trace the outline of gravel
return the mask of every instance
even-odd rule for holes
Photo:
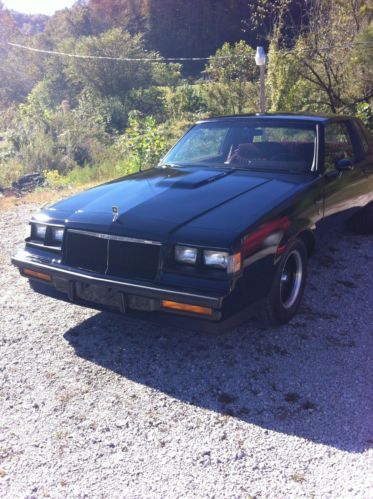
[[[0,329],[0,496],[10,498],[68,497],[73,498],[158,498],[204,497],[307,498],[371,498],[372,445],[371,422],[372,409],[373,253],[373,237],[353,235],[335,224],[327,236],[322,236],[310,264],[308,284],[301,310],[288,326],[265,330],[252,320],[230,332],[213,334],[177,329],[129,319],[115,314],[98,312],[59,302],[32,292],[9,261],[11,253],[22,242],[27,219],[36,206],[24,205],[0,215],[1,324]]]

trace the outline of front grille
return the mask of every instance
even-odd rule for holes
[[[103,274],[105,273],[107,266],[107,258],[108,240],[89,235],[85,235],[71,231],[67,231],[65,251],[65,263],[70,266]]]
[[[157,274],[160,252],[160,244],[149,242],[143,242],[121,237],[104,234],[99,234],[80,231],[68,230],[64,252],[64,263],[70,266],[116,277],[147,279],[154,279]]]
[[[109,241],[109,266],[108,273],[119,277],[144,278],[154,279],[156,276],[159,258],[160,246],[148,244],[128,242],[118,241]]]

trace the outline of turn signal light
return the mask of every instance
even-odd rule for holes
[[[50,275],[46,274],[36,271],[30,269],[24,268],[22,271],[25,276],[36,278],[44,281],[51,282],[52,279]]]
[[[213,309],[206,307],[204,307],[177,302],[165,300],[162,300],[161,304],[163,308],[166,308],[179,311],[191,312],[197,314],[203,315],[212,316],[213,310]]]

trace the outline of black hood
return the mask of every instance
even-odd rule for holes
[[[259,216],[268,206],[268,196],[270,196],[272,207],[275,198],[295,188],[294,182],[286,182],[273,179],[267,175],[255,174],[246,171],[229,169],[185,167],[186,168],[157,168],[126,177],[97,187],[57,203],[44,210],[44,214],[55,220],[64,219],[69,226],[92,230],[100,230],[116,234],[155,240],[163,242],[177,238],[177,234],[188,224],[209,230],[214,226],[222,227],[222,208],[228,214],[227,205],[237,206],[237,200],[242,205],[240,221],[245,213],[246,221],[251,218],[250,211],[255,212],[255,217]],[[119,217],[113,222],[112,206],[118,207]],[[237,224],[237,213],[236,220],[227,220],[227,228]],[[215,213],[217,218],[213,225],[210,219]]]

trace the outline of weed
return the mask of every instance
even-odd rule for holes
[[[62,441],[60,440],[65,440],[67,438],[68,434],[66,431],[60,430],[58,431],[56,431],[55,434],[56,439]]]
[[[303,473],[297,472],[295,473],[293,473],[290,477],[292,480],[298,483],[302,483],[306,481],[306,479]]]

